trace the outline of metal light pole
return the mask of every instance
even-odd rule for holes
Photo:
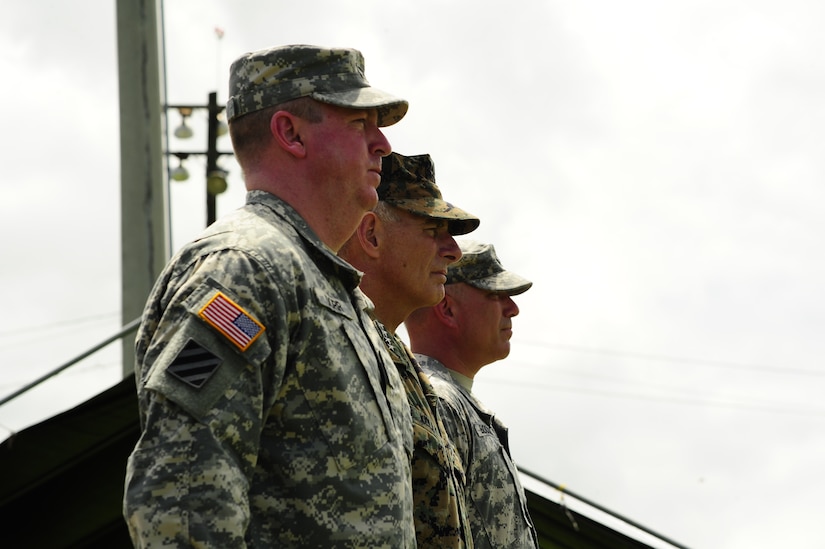
[[[183,118],[182,125],[175,130],[176,137],[183,139],[193,136],[185,121],[195,110],[207,110],[208,116],[207,150],[203,152],[182,151],[176,152],[170,151],[166,154],[175,156],[179,159],[180,165],[170,172],[170,177],[178,182],[188,179],[188,173],[182,165],[183,161],[190,156],[197,155],[206,155],[206,212],[207,226],[213,223],[216,219],[216,196],[226,191],[227,187],[226,177],[228,173],[218,165],[218,160],[221,155],[232,155],[232,152],[225,152],[217,150],[217,140],[225,126],[219,118],[225,107],[217,104],[217,92],[210,92],[207,105],[167,105],[167,109],[177,109]]]
[[[224,172],[222,178],[218,173],[219,168],[217,162],[219,155],[217,148],[218,126],[219,123],[218,116],[223,109],[217,105],[217,95],[214,91],[209,94],[208,111],[208,139],[206,172],[207,190],[206,196],[207,206],[207,226],[214,222],[216,218],[216,196],[226,190],[227,185]]]

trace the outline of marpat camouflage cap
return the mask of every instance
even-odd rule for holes
[[[383,201],[414,214],[448,221],[448,229],[451,235],[462,235],[473,231],[479,226],[480,220],[471,214],[443,200],[442,195],[435,182],[434,167],[430,155],[404,156],[394,152],[383,158],[381,180],[377,190],[379,200]]]
[[[463,255],[459,261],[449,266],[446,284],[453,284],[463,282],[479,289],[487,291],[505,293],[509,295],[517,295],[526,291],[532,286],[532,282],[504,269],[497,256],[493,245],[469,240],[458,242]]]
[[[347,108],[360,109],[378,109],[378,126],[389,126],[401,120],[407,112],[408,102],[370,86],[365,76],[363,55],[357,49],[329,48],[307,45],[289,45],[248,53],[235,60],[230,68],[229,91],[226,114],[229,121],[246,114],[302,97],[308,96],[320,102]]]

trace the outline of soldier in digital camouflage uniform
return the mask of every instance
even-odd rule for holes
[[[447,266],[460,257],[460,251],[452,235],[467,234],[480,224],[476,217],[444,201],[435,183],[433,163],[429,155],[405,156],[393,153],[383,160],[382,181],[378,188],[379,202],[374,211],[367,214],[354,235],[343,247],[340,254],[364,273],[361,288],[374,303],[376,324],[392,356],[406,388],[413,419],[414,454],[412,460],[412,475],[416,533],[419,548],[470,548],[472,544],[463,492],[464,475],[460,460],[448,439],[437,409],[437,397],[429,381],[395,331],[409,313],[419,307],[432,305],[443,297]]]
[[[201,236],[178,252],[158,279],[147,304],[136,343],[138,392],[142,435],[128,462],[123,512],[136,547],[266,548],[279,547],[415,547],[411,481],[412,425],[404,386],[367,312],[369,302],[357,287],[361,274],[335,254],[376,201],[382,158],[392,150],[380,129],[403,118],[408,103],[368,86],[361,54],[355,50],[290,45],[243,55],[231,67],[227,112],[233,144],[248,190],[246,205],[210,226]]]
[[[435,306],[417,310],[408,317],[405,324],[410,338],[410,345],[423,369],[429,376],[438,395],[444,424],[461,457],[466,475],[465,493],[475,548],[538,548],[537,535],[527,507],[525,495],[509,451],[507,427],[472,394],[473,378],[483,366],[509,356],[512,318],[520,312],[512,297],[528,290],[533,283],[504,269],[492,245],[461,240],[462,259],[449,268],[445,298]]]

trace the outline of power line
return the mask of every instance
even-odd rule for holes
[[[0,400],[0,406],[6,403],[66,369],[96,352],[116,340],[137,329],[141,319],[137,318],[126,325],[117,333],[65,363],[14,392]]]
[[[494,379],[496,386],[506,385],[537,390],[547,390],[561,392],[568,392],[624,399],[696,406],[707,406],[740,410],[748,410],[764,412],[789,414],[813,417],[825,417],[825,408],[800,408],[794,409],[765,404],[683,397],[684,396],[666,396],[579,387],[537,383],[533,381],[529,382],[521,382],[508,379]]]
[[[69,326],[75,327],[79,324],[87,323],[105,319],[117,318],[120,312],[113,312],[60,321],[52,323],[26,327],[9,330],[0,331],[0,337],[4,337],[25,334],[29,334],[35,332],[40,333],[44,331]]]
[[[558,375],[577,378],[585,383],[595,380],[597,382],[605,382],[612,385],[632,385],[634,389],[652,389],[655,393],[654,397],[663,400],[668,400],[668,395],[674,395],[676,399],[693,399],[699,402],[709,402],[702,392],[692,391],[687,392],[683,386],[669,384],[651,383],[645,380],[631,379],[600,374],[594,374],[575,369],[557,368],[551,364],[545,364],[543,368],[548,367],[553,369],[554,381]],[[740,404],[744,406],[772,407],[788,408],[788,402],[768,401],[756,402],[747,395],[730,396],[724,403]],[[511,364],[529,367],[536,366],[517,361],[510,361]],[[814,413],[825,412],[825,407],[821,410],[813,408]],[[592,390],[583,388],[580,392]],[[508,381],[513,381],[513,378],[508,378]],[[643,393],[647,396],[651,393]]]
[[[122,367],[121,361],[110,361],[93,362],[82,364],[78,364],[76,368],[62,373],[61,379],[75,378],[92,374],[96,371],[107,369],[108,370]],[[9,388],[22,386],[30,381],[30,379],[19,379],[13,380],[3,379],[0,383],[0,390],[5,390]]]
[[[48,337],[52,343],[59,339],[69,337],[76,337],[79,332],[89,333],[93,330],[98,330],[102,322],[120,324],[119,313],[109,313],[44,324],[39,326],[22,328],[0,332],[0,350],[8,350],[42,342],[44,337]]]
[[[798,368],[790,368],[766,365],[748,364],[724,361],[671,356],[629,351],[564,344],[555,344],[530,340],[519,340],[520,344],[536,346],[548,349],[630,358],[652,361],[669,362],[687,364],[694,364],[751,371],[759,371],[777,374],[791,374],[821,377],[825,375],[825,370],[814,370]]]
[[[625,385],[631,385],[637,389],[647,388],[662,391],[675,392],[679,394],[685,394],[685,389],[686,383],[679,385],[675,385],[667,383],[653,383],[648,381],[649,377],[645,377],[641,379],[634,377],[623,377],[616,375],[607,375],[600,373],[594,373],[582,368],[574,368],[560,367],[555,364],[550,362],[540,365],[530,364],[516,360],[509,360],[509,364],[530,368],[540,368],[543,370],[552,369],[554,381],[559,376],[573,377],[586,382],[592,381],[605,382],[610,384]],[[684,382],[686,377],[679,375],[679,381]],[[772,384],[771,387],[776,388],[777,384]],[[748,398],[747,395],[742,395],[743,398]],[[714,387],[720,386],[715,383]],[[737,387],[743,386],[738,383]],[[716,380],[721,379],[717,377]]]

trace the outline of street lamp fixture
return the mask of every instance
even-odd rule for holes
[[[192,129],[186,123],[189,116],[191,116],[193,109],[192,107],[178,107],[178,111],[181,116],[181,124],[173,131],[176,138],[183,139],[187,139],[192,137],[194,133]]]
[[[178,165],[170,171],[170,178],[175,181],[184,181],[189,178],[189,174],[188,170],[184,167],[183,162],[189,155],[185,153],[173,153],[178,159]]]
[[[174,135],[180,139],[187,139],[193,137],[193,132],[186,122],[196,109],[205,109],[208,113],[208,125],[207,148],[206,152],[177,152],[167,151],[178,158],[178,166],[169,170],[169,178],[175,181],[184,181],[190,176],[184,165],[184,161],[190,156],[197,155],[206,155],[206,178],[207,226],[216,220],[216,196],[226,191],[228,187],[227,180],[228,172],[218,165],[218,158],[222,155],[232,155],[232,152],[217,151],[217,138],[229,132],[226,123],[222,120],[224,107],[217,104],[217,92],[210,92],[208,105],[167,105],[166,109],[177,109],[181,117],[181,124],[174,131]]]

